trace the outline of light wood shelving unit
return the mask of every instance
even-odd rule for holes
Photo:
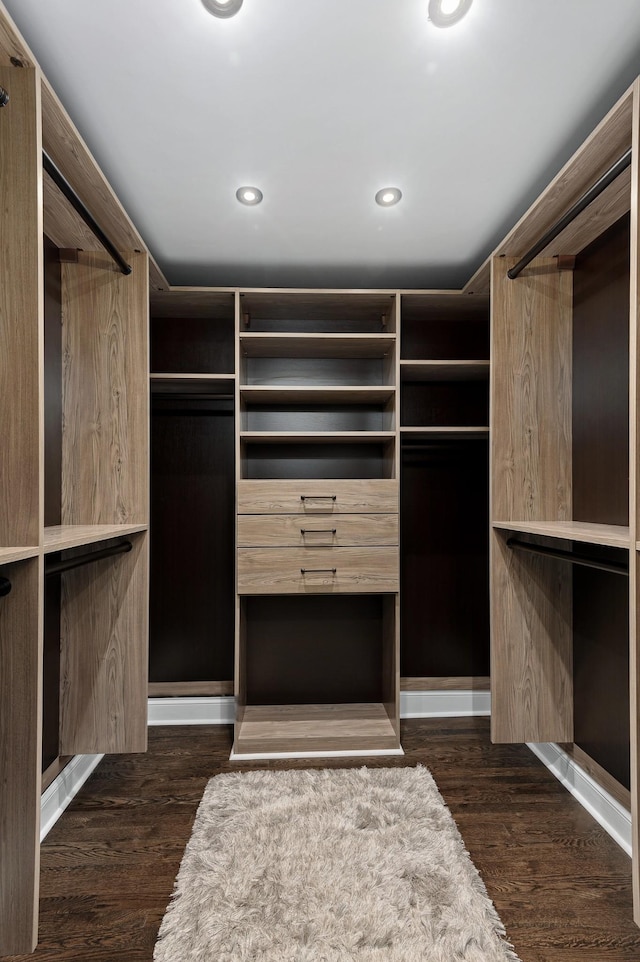
[[[640,923],[640,860],[638,820],[638,522],[638,236],[640,84],[636,81],[496,250],[491,262],[492,344],[491,435],[492,439],[491,534],[492,610],[492,734],[495,741],[573,743],[574,757],[619,798],[631,800],[633,831],[634,916]],[[513,280],[507,273],[631,147],[631,165]],[[467,286],[475,291],[485,286],[489,272],[486,265]],[[628,581],[617,572],[628,563]],[[611,569],[584,568],[603,563]]]
[[[374,754],[399,752],[398,500],[397,355],[397,296],[391,292],[243,291],[239,299],[237,354],[237,420],[238,514],[236,669],[236,719],[233,758],[324,754],[333,752]],[[264,671],[264,649],[270,650],[277,671]]]
[[[9,93],[9,103],[0,112],[0,201],[3,241],[0,251],[0,383],[11,405],[1,433],[0,574],[11,582],[11,591],[0,600],[0,956],[32,952],[37,942],[41,784],[44,740],[55,743],[59,756],[85,752],[144,751],[146,742],[148,454],[147,350],[149,275],[161,284],[161,274],[150,260],[139,237],[4,9],[0,7],[0,83]],[[130,276],[123,276],[43,169],[45,150],[132,267]],[[45,650],[45,606],[54,595],[60,611],[54,721],[43,708],[52,683],[42,657]],[[48,566],[112,544],[125,535],[132,550],[47,578]]]

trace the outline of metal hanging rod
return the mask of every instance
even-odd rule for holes
[[[9,94],[6,89],[0,86],[0,107],[6,106],[9,102]]]
[[[125,275],[132,274],[132,268],[124,259],[115,246],[103,231],[79,197],[48,155],[43,151],[42,157],[43,161],[43,168],[64,195],[117,264],[120,270]]]
[[[628,576],[628,563],[619,562],[594,558],[565,550],[529,543],[516,538],[509,538],[506,543],[509,548],[514,548],[532,553],[551,557],[582,566]]]
[[[579,199],[543,236],[522,258],[516,265],[507,272],[507,276],[512,280],[518,277],[522,270],[543,250],[624,171],[631,164],[632,152],[631,147],[597,182],[582,195]]]
[[[0,597],[6,596],[11,590],[12,585],[10,580],[4,577],[0,577]]]
[[[47,577],[55,574],[59,574],[75,568],[119,554],[131,551],[132,547],[131,541],[126,540],[114,545],[109,546],[94,552],[90,552],[45,565],[45,574]]]

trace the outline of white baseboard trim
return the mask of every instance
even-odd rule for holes
[[[230,696],[201,696],[197,697],[153,697],[148,699],[148,725],[195,725],[232,724],[234,720],[234,699]],[[400,718],[452,717],[461,716],[490,715],[490,691],[433,691],[401,692],[400,705]]]
[[[43,793],[41,797],[41,816],[40,841],[44,839],[100,762],[104,757],[103,753],[94,755],[75,755]]]
[[[632,843],[631,814],[612,796],[578,765],[556,743],[526,743],[530,749],[562,784],[622,848],[630,857],[632,853]]]
[[[239,762],[255,760],[261,761],[265,760],[330,758],[373,757],[398,756],[404,755],[404,751],[401,747],[394,749],[335,750],[323,751],[293,752],[245,753],[236,753],[233,747],[229,760]]]
[[[234,720],[234,698],[230,696],[188,696],[184,697],[152,697],[148,699],[148,725],[200,725],[233,724]]]
[[[491,712],[491,696],[489,691],[447,690],[430,691],[402,691],[400,697],[400,718],[405,719],[471,716],[488,716]]]

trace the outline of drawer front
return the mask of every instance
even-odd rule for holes
[[[338,515],[328,520],[307,515],[242,515],[238,517],[237,542],[239,547],[262,546],[266,547],[299,546],[307,548],[320,547],[398,545],[398,516],[394,514],[374,514],[348,515]]]
[[[238,549],[238,594],[285,594],[308,593],[385,593],[399,591],[399,553],[396,547],[364,548],[242,548]]]
[[[308,481],[262,481],[242,480],[238,482],[238,514],[332,514],[381,513],[397,514],[399,507],[399,486],[397,480],[382,479],[349,481],[344,479],[323,481],[314,480]]]

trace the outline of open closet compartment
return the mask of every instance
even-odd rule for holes
[[[149,694],[156,697],[232,695],[233,691],[235,610],[235,291],[228,289],[208,289],[184,287],[151,294],[151,524],[153,533],[151,551]]]
[[[401,293],[400,354],[401,509],[401,688],[408,690],[481,690],[489,687],[488,492],[489,297],[485,294],[469,295],[456,292],[437,291]]]
[[[577,762],[632,811],[634,847],[633,862],[635,919],[640,922],[640,874],[637,820],[638,775],[637,636],[637,460],[638,189],[639,85],[635,83],[512,231],[493,256],[491,276],[492,330],[491,447],[492,738],[496,741],[567,743]]]
[[[391,292],[283,291],[241,291],[238,308],[237,383],[237,579],[236,720],[233,758],[279,754],[384,753],[399,751],[398,499],[398,296]],[[272,657],[281,670],[276,684],[257,683],[269,674],[259,668]],[[361,657],[364,672],[360,680],[352,668]]]
[[[0,812],[0,956],[32,952],[37,940],[39,870],[40,790],[71,754],[145,750],[146,744],[148,448],[147,336],[149,261],[141,240],[3,8],[0,42],[0,84],[10,96],[0,113],[0,198],[6,242],[0,252],[0,325],[2,386],[12,405],[0,442],[4,492],[0,512],[0,575],[10,590],[0,590],[0,731]],[[126,541],[128,550],[114,555],[112,548]]]

